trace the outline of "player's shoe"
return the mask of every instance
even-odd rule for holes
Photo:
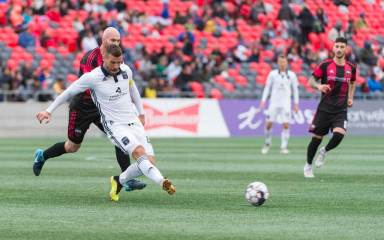
[[[169,179],[165,178],[162,183],[162,189],[167,192],[167,193],[171,195],[175,193],[176,191],[176,189],[172,183]]]
[[[34,156],[33,171],[35,176],[39,176],[43,167],[45,160],[43,154],[43,150],[41,149],[36,149],[35,154],[34,152]]]
[[[270,146],[267,144],[266,144],[262,147],[261,152],[263,154],[267,154],[269,152]]]
[[[311,165],[307,163],[306,163],[304,167],[304,177],[307,178],[314,178],[314,175],[312,169],[312,165]]]
[[[122,186],[119,181],[119,176],[111,176],[110,178],[111,188],[110,193],[110,197],[112,201],[118,201],[119,199],[119,194],[122,188]]]
[[[124,184],[125,191],[130,192],[128,191],[140,190],[146,187],[146,183],[144,183],[140,181],[135,179],[132,179],[128,181]]]
[[[288,154],[291,152],[286,148],[281,148],[280,153],[283,154]]]
[[[318,155],[315,161],[315,164],[317,168],[318,168],[322,167],[325,163],[325,159],[326,153],[325,147],[321,147],[323,148],[320,148]]]

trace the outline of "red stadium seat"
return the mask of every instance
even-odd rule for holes
[[[223,98],[223,94],[221,93],[219,89],[215,88],[213,88],[210,93],[210,97],[216,99],[221,99]]]

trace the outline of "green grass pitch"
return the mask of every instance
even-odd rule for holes
[[[154,139],[153,143],[158,160],[158,168],[175,183],[177,190],[176,196],[169,196],[149,180],[141,177],[148,185],[145,190],[120,194],[120,202],[111,202],[108,197],[109,187],[108,177],[119,172],[113,147],[107,139],[86,139],[80,152],[48,160],[40,177],[35,177],[32,172],[33,153],[36,147],[45,148],[61,139],[0,139],[0,239],[50,240],[55,239],[137,239],[144,240],[229,239],[328,239],[384,239],[384,137],[352,137],[348,136],[337,149],[328,154],[326,165],[315,173],[316,178],[312,180],[304,179],[302,171],[305,160],[306,148],[309,138],[292,138],[290,142],[291,155],[279,155],[279,139],[275,139],[269,155],[260,155],[262,139],[242,138],[218,139]],[[268,187],[272,197],[261,207],[252,207],[244,200],[244,190],[247,184],[254,181],[263,181]]]

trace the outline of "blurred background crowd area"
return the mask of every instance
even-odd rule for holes
[[[358,72],[356,96],[360,98],[383,98],[384,40],[384,0],[227,0],[197,0],[193,1],[173,0],[86,0],[82,1],[64,0],[0,0],[0,101],[26,101],[30,100],[47,101],[52,99],[77,78],[81,58],[83,54],[99,45],[102,32],[109,25],[121,31],[124,60],[134,71],[136,83],[145,98],[168,97],[215,98],[259,98],[270,70],[276,67],[276,56],[280,53],[287,53],[291,70],[297,74],[300,85],[300,96],[309,98],[318,95],[308,84],[308,79],[316,65],[325,59],[331,57],[332,41],[342,35],[349,40],[348,60],[357,65]]]

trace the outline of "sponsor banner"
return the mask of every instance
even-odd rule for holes
[[[219,103],[215,100],[183,99],[155,99],[147,100],[144,100],[144,109],[146,113],[146,123],[145,127],[149,136],[156,137],[228,137],[229,133],[220,110]]]
[[[355,101],[353,106],[348,112],[348,125],[347,123],[348,134],[355,135],[384,135],[384,100],[375,100],[377,101],[369,100],[364,101]]]
[[[231,136],[262,136],[264,133],[265,116],[266,112],[258,108],[260,102],[256,100],[221,100],[219,103],[226,123]],[[291,123],[291,135],[307,135],[310,123],[311,123],[317,106],[317,100],[301,100],[299,105],[300,107],[300,112],[292,114]],[[281,124],[275,124],[273,127],[273,135],[279,135],[282,128]],[[276,120],[281,123],[280,117]]]

